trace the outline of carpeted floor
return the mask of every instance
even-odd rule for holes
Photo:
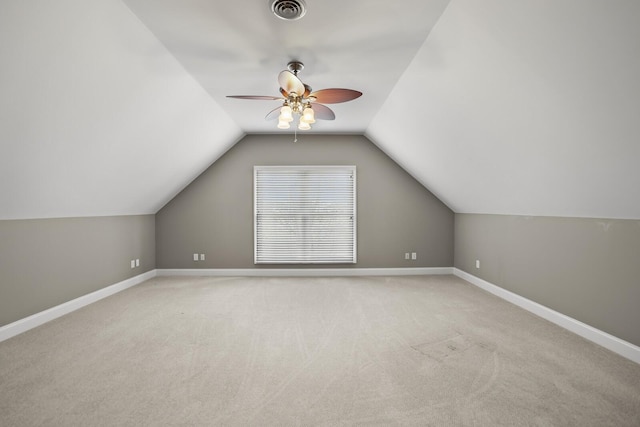
[[[503,426],[640,426],[640,366],[526,312],[452,276],[296,278],[156,278],[0,344],[0,426],[183,425],[329,426],[368,425]]]

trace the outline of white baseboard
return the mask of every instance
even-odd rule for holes
[[[0,342],[8,339],[22,333],[69,313],[85,306],[139,284],[156,276],[156,269],[150,271],[109,286],[43,311],[1,327],[0,328]]]
[[[597,344],[610,350],[626,358],[640,364],[640,347],[616,337],[542,305],[504,289],[457,268],[453,268],[453,274],[467,281],[476,286],[545,319]]]
[[[609,334],[486,281],[457,268],[449,267],[440,267],[436,268],[374,268],[286,269],[158,269],[147,272],[59,305],[4,326],[0,327],[0,342],[27,331],[92,303],[139,284],[156,276],[237,276],[241,277],[258,276],[320,277],[325,276],[383,276],[416,275],[448,275],[452,274],[465,280],[476,286],[564,328],[580,336],[604,347],[628,359],[640,364],[640,347]]]
[[[453,274],[453,267],[422,268],[416,268],[307,268],[295,268],[289,269],[267,268],[241,269],[157,269],[157,276],[214,276],[243,277],[274,276],[305,277],[338,276],[388,276],[411,275],[449,275]]]

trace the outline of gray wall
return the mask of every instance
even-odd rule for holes
[[[624,220],[463,214],[455,214],[455,267],[636,345],[640,345],[640,220]],[[480,259],[480,269],[476,269],[475,262]]]
[[[358,264],[341,264],[340,267],[378,268],[401,267],[444,267],[453,265],[453,212],[363,136],[300,135],[297,143],[293,143],[293,135],[252,135],[244,138],[156,214],[157,268],[255,268],[253,261],[253,165],[357,165]],[[404,261],[404,252],[418,252],[417,261]],[[193,253],[205,253],[205,262],[193,262]],[[258,268],[270,268],[261,264]]]
[[[17,220],[0,220],[0,326],[5,325],[155,268],[155,219],[153,215],[134,216]],[[140,259],[140,267],[130,269],[130,259]]]

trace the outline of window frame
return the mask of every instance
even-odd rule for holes
[[[353,264],[357,263],[357,178],[355,165],[284,165],[270,166],[255,165],[253,181],[254,215],[253,225],[254,227],[254,265],[295,264]],[[352,178],[351,199],[352,206],[350,206],[351,216],[352,251],[349,260],[329,259],[331,260],[317,259],[305,259],[267,260],[261,259],[259,255],[258,216],[259,216],[258,207],[258,174],[263,171],[283,171],[287,172],[304,171],[308,172],[319,171],[328,172],[335,171],[346,172],[350,173]]]

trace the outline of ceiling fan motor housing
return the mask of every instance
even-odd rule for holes
[[[288,62],[287,66],[288,70],[292,72],[297,75],[298,72],[303,70],[304,69],[304,65],[302,62],[293,60],[295,61]]]
[[[306,3],[302,0],[271,0],[271,6],[272,12],[278,17],[284,20],[297,20],[301,18],[305,15],[306,11]]]

